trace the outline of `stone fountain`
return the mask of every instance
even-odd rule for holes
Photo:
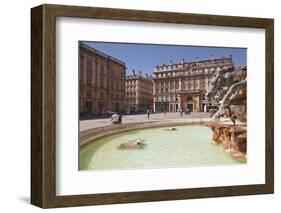
[[[213,120],[210,125],[213,132],[213,140],[217,143],[222,144],[224,148],[234,156],[238,158],[246,156],[247,138],[247,127],[246,123],[247,119],[247,67],[244,66],[235,68],[234,66],[228,66],[223,69],[216,72],[212,78],[207,93],[207,99],[212,100],[213,105],[217,105],[218,109],[212,116]],[[230,120],[226,122],[220,122],[220,117],[224,117]]]

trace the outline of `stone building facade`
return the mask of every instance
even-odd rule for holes
[[[224,67],[233,65],[232,56],[227,57],[213,58],[213,57],[207,60],[197,60],[189,62],[183,60],[179,63],[173,63],[171,60],[169,64],[157,65],[154,71],[153,77],[154,83],[153,93],[154,95],[154,101],[153,108],[155,112],[165,111],[170,112],[176,112],[179,108],[185,111],[193,112],[208,111],[213,107],[211,102],[205,99],[205,95],[213,74]]]
[[[133,70],[131,75],[127,75],[126,78],[125,91],[126,89],[126,108],[127,112],[144,112],[148,109],[152,110],[153,106],[153,82],[152,77],[147,74],[144,76],[142,76],[142,73],[136,74],[134,70]]]
[[[80,115],[87,114],[93,114],[98,115],[103,114],[108,111],[116,112],[125,110],[125,72],[126,70],[125,63],[113,57],[99,51],[89,46],[84,43],[80,42],[79,47],[79,53],[80,61],[79,59],[80,91],[79,105],[80,107]]]

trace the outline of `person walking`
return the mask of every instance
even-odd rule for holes
[[[184,116],[183,115],[183,111],[180,107],[180,117]]]
[[[118,113],[119,117],[118,120],[118,124],[122,124],[122,114],[120,113]]]
[[[146,112],[147,116],[147,119],[151,118],[150,117],[150,110],[148,108]]]

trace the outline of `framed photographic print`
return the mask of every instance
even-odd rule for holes
[[[274,24],[273,19],[163,12],[58,5],[42,5],[31,9],[31,59],[32,105],[31,178],[31,203],[43,208],[170,200],[273,193],[274,189],[274,38]]]

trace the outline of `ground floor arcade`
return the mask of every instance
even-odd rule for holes
[[[180,109],[185,112],[205,112],[209,111],[210,108],[212,108],[212,104],[203,98],[205,97],[201,91],[186,91],[184,92],[179,92],[178,97],[175,101],[166,101],[154,102],[153,107],[154,111],[157,112],[176,112]]]

